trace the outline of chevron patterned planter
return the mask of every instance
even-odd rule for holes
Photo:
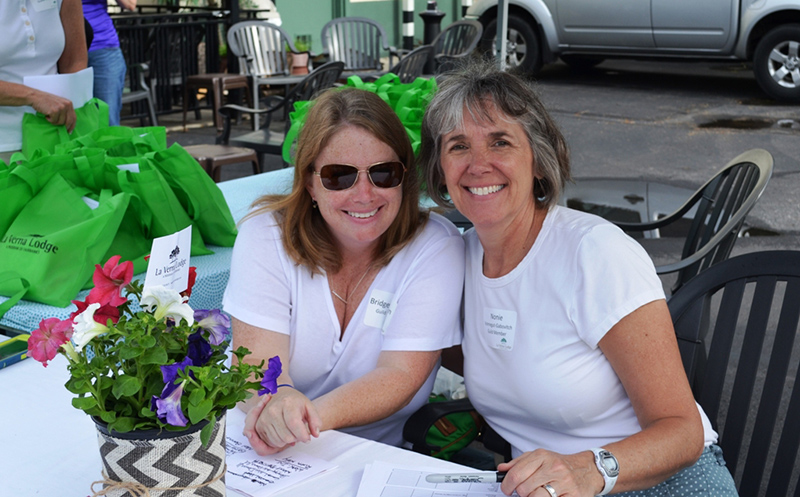
[[[199,424],[184,432],[174,432],[151,430],[147,432],[115,433],[109,434],[104,425],[97,422],[99,448],[103,466],[105,480],[94,484],[102,484],[103,490],[95,494],[113,497],[132,497],[143,495],[154,497],[187,497],[191,496],[222,497],[226,495],[224,474],[225,470],[225,415],[216,422],[208,447],[203,447],[200,440],[200,431],[205,423]],[[145,488],[150,494],[144,493]]]

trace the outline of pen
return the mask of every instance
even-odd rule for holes
[[[430,474],[426,476],[426,481],[430,483],[491,483],[502,482],[507,472],[503,471],[501,472],[481,472],[457,474]]]

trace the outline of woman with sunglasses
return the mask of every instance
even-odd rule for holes
[[[511,444],[513,460],[497,468],[507,472],[500,489],[508,496],[515,490],[522,497],[586,497],[620,492],[627,497],[734,496],[737,492],[708,419],[694,400],[684,371],[662,286],[651,260],[641,246],[612,224],[600,218],[557,205],[570,171],[568,148],[564,138],[533,89],[524,80],[490,66],[477,65],[458,73],[448,74],[427,109],[423,121],[420,159],[431,198],[442,206],[455,206],[475,227],[465,233],[466,262],[464,304],[463,373],[471,402],[492,428]]]
[[[439,215],[419,210],[419,182],[412,149],[406,131],[393,110],[374,93],[353,89],[325,91],[313,104],[298,139],[293,190],[286,196],[261,197],[241,225],[233,252],[230,279],[224,298],[224,309],[233,316],[233,347],[246,346],[255,362],[278,355],[283,365],[277,394],[248,401],[245,431],[254,449],[263,456],[318,436],[321,430],[336,429],[393,445],[401,445],[404,419],[426,402],[433,385],[441,349],[460,342],[460,305],[464,265],[463,243],[455,227]]]

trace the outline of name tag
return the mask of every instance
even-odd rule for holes
[[[40,12],[52,9],[57,7],[57,0],[31,0],[32,5],[35,11]]]
[[[488,342],[493,348],[501,350],[512,350],[514,345],[514,341],[517,317],[516,311],[484,308],[484,320],[483,324],[485,336]]]
[[[396,302],[394,299],[394,294],[382,290],[374,289],[368,298],[366,314],[365,313],[364,324],[367,326],[378,328],[384,331],[389,325],[393,312],[396,308]]]

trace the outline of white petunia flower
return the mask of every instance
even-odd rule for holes
[[[186,302],[189,298],[181,296],[179,292],[160,286],[149,287],[144,290],[140,303],[143,309],[148,312],[153,312],[155,318],[159,321],[168,318],[172,318],[178,324],[182,317],[190,326],[194,323],[193,310]]]
[[[101,306],[99,303],[92,303],[82,313],[75,317],[73,321],[75,324],[72,339],[75,343],[75,351],[80,353],[85,345],[87,345],[94,337],[108,332],[109,328],[102,324],[95,321],[94,314]]]

